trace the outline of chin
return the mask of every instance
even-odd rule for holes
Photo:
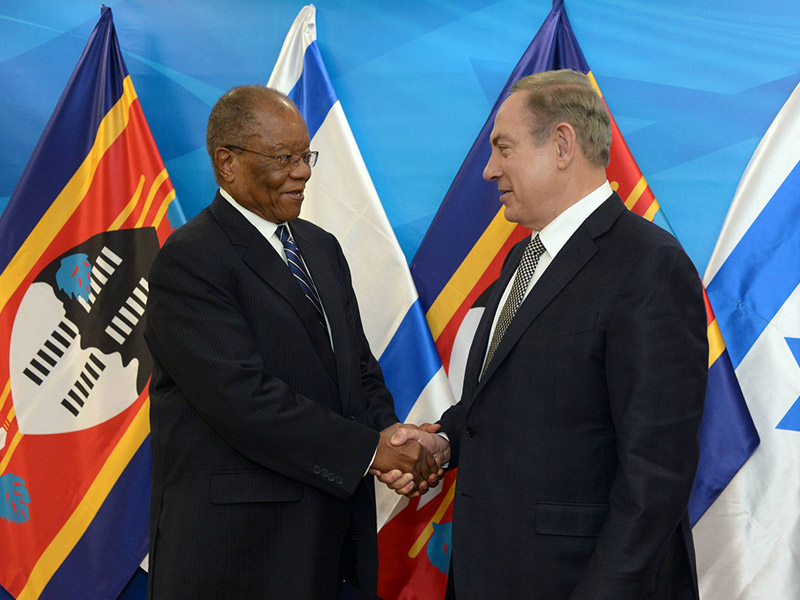
[[[515,213],[514,209],[507,206],[505,206],[504,212],[504,216],[507,221],[514,223],[518,223]]]
[[[299,217],[301,213],[301,205],[295,206],[289,206],[285,207],[280,213],[280,217],[285,221],[290,221],[295,219]]]

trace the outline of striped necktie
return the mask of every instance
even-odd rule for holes
[[[481,375],[485,372],[495,353],[516,312],[523,301],[525,292],[538,264],[539,260],[545,249],[537,233],[526,247],[520,262],[512,287],[500,314],[491,342],[488,349],[487,355]]]
[[[327,328],[321,302],[318,293],[310,276],[306,269],[298,248],[286,224],[280,224],[277,229],[279,237],[283,245],[290,270],[300,286],[304,294],[314,307],[318,315],[319,320],[323,327]]]

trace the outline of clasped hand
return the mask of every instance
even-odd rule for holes
[[[402,424],[398,423],[382,431],[375,459],[369,471],[398,494],[414,498],[437,486],[443,474],[442,465],[449,461],[450,449],[448,441],[442,436],[435,434],[441,429],[439,425],[426,423],[419,427],[412,424]]]

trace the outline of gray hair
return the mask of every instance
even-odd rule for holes
[[[556,125],[561,122],[569,123],[575,129],[580,147],[584,155],[591,164],[604,168],[608,165],[612,138],[609,114],[602,99],[592,85],[588,76],[582,73],[566,69],[537,73],[521,79],[512,86],[512,93],[524,91],[528,93],[527,106],[531,113],[532,123],[531,133],[536,143],[541,145],[548,139]]]
[[[232,88],[219,99],[211,110],[208,121],[206,135],[206,146],[216,175],[218,175],[214,155],[217,148],[228,146],[247,147],[247,140],[258,133],[258,121],[254,115],[256,108],[271,108],[278,112],[291,107],[297,110],[295,105],[289,97],[279,91],[259,85],[245,85]]]

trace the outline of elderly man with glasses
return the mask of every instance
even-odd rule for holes
[[[185,598],[332,599],[341,595],[344,579],[365,598],[374,598],[377,575],[377,544],[373,481],[367,470],[387,471],[394,468],[413,475],[418,492],[436,484],[440,468],[420,444],[396,447],[388,442],[400,425],[379,367],[364,336],[347,263],[334,236],[298,217],[317,154],[310,150],[307,126],[290,98],[262,86],[243,86],[227,92],[212,109],[207,128],[207,147],[220,189],[211,205],[169,238],[152,267],[145,337],[155,362],[150,389],[154,462],[151,511],[150,598]]]

